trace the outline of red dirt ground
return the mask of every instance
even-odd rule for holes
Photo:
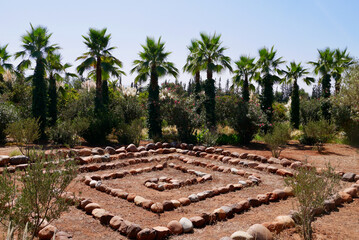
[[[166,226],[169,221],[178,220],[182,217],[191,217],[204,212],[210,212],[219,207],[229,203],[235,203],[250,197],[254,197],[258,194],[265,193],[284,186],[283,178],[278,176],[248,168],[244,171],[256,173],[261,177],[262,183],[258,186],[251,187],[217,196],[168,212],[158,215],[144,209],[126,201],[95,190],[80,182],[81,176],[108,173],[115,170],[109,170],[99,171],[95,173],[81,173],[74,181],[68,189],[83,197],[90,198],[108,211],[141,225],[143,227]],[[127,176],[121,179],[115,179],[102,181],[107,185],[125,190],[159,202],[166,200],[176,199],[216,187],[224,186],[229,183],[235,183],[246,178],[228,173],[216,172],[197,166],[186,164],[188,168],[208,173],[213,176],[213,180],[203,183],[161,192],[147,188],[143,184],[145,180],[153,177],[170,176],[176,179],[182,179],[194,176],[193,175],[168,168],[161,171],[151,172],[133,176]],[[276,216],[286,214],[295,207],[295,198],[289,199],[252,209],[231,219],[200,229],[195,229],[195,233],[170,237],[175,240],[184,239],[201,239],[205,240],[218,239],[224,236],[229,236],[237,230],[247,230],[250,225],[273,220]],[[359,173],[359,149],[345,145],[333,144],[326,144],[324,153],[320,154],[307,146],[302,146],[292,143],[282,152],[281,156],[293,160],[306,161],[318,167],[323,167],[328,161],[340,171]],[[318,218],[314,224],[314,237],[319,240],[330,239],[358,239],[359,227],[359,200],[355,199],[353,203],[347,204],[338,211]],[[71,206],[70,210],[53,223],[57,228],[73,235],[73,239],[85,240],[98,239],[127,239],[109,228],[101,225],[98,220]],[[231,151],[254,153],[268,157],[272,155],[263,144],[256,143],[248,147],[222,146],[220,147]],[[275,239],[300,239],[299,235],[294,228],[281,233]],[[129,169],[155,165],[155,163],[142,163],[126,167],[120,169]],[[0,149],[0,155],[7,154],[14,150],[14,146]],[[234,167],[216,160],[200,159],[204,161],[211,162],[215,164],[230,167]],[[184,164],[178,160],[170,160],[169,162]]]

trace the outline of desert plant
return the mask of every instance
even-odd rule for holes
[[[116,135],[119,143],[127,145],[132,143],[136,145],[139,145],[141,138],[142,131],[143,127],[143,123],[142,119],[135,119],[130,123],[128,124],[124,123],[120,123],[118,127],[116,129]]]
[[[318,175],[315,168],[305,168],[307,167],[300,168],[295,172],[293,177],[289,177],[285,179],[286,185],[292,188],[298,202],[298,212],[299,220],[301,227],[301,231],[304,239],[308,240],[312,239],[312,227],[311,225],[314,220],[316,209],[323,208],[324,201],[330,198],[338,189],[340,180],[339,176],[335,173],[335,169],[328,163],[325,169]]]
[[[7,227],[12,223],[16,231],[23,231],[28,223],[29,238],[33,240],[39,228],[45,221],[50,222],[58,218],[62,212],[66,211],[70,203],[64,196],[66,188],[74,178],[76,174],[76,169],[73,161],[64,161],[55,154],[46,156],[43,152],[29,151],[29,159],[33,163],[24,170],[24,174],[17,172],[10,174],[5,170],[0,177],[0,223]]]
[[[313,143],[310,145],[315,145],[318,151],[318,152],[322,152],[323,148],[323,144],[326,143],[332,139],[333,139],[335,132],[335,125],[330,123],[325,120],[322,120],[318,121],[313,121],[308,123],[307,125],[303,126],[303,138],[301,139],[306,139],[307,143]],[[306,143],[306,142],[302,140],[301,143]]]
[[[32,118],[28,118],[26,119],[22,119],[9,124],[6,130],[6,133],[17,143],[22,154],[27,155],[29,154],[29,151],[28,144],[33,143],[37,140],[39,139],[41,133],[40,132],[39,120]]]
[[[273,157],[277,158],[279,157],[281,152],[284,148],[290,138],[291,130],[289,125],[285,123],[275,123],[273,128],[271,132],[268,132],[263,138],[265,142],[269,147],[271,149],[272,155]]]

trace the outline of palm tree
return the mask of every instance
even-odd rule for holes
[[[265,47],[259,50],[259,58],[257,62],[257,65],[260,70],[260,75],[259,82],[262,88],[261,101],[261,105],[262,109],[266,114],[269,122],[272,123],[272,106],[274,98],[273,93],[273,86],[275,82],[279,82],[280,78],[276,74],[278,70],[279,65],[284,62],[281,57],[277,58],[277,51],[274,51],[274,45],[270,50]]]
[[[31,30],[26,34],[22,36],[22,47],[24,50],[16,53],[15,56],[17,58],[22,57],[23,59],[19,64],[17,68],[21,70],[25,69],[31,66],[31,59],[34,59],[36,62],[34,73],[32,79],[33,93],[32,100],[32,111],[33,117],[39,119],[42,140],[46,138],[45,132],[46,122],[47,98],[47,94],[45,78],[45,72],[46,58],[47,54],[54,51],[59,48],[56,44],[50,45],[50,38],[52,34],[48,33],[47,27],[39,26],[35,28],[30,24]]]
[[[122,62],[118,59],[112,55],[111,51],[117,48],[115,47],[110,47],[109,44],[111,38],[111,34],[106,34],[107,29],[98,30],[93,28],[89,28],[88,36],[81,36],[85,39],[84,43],[87,47],[89,51],[85,53],[81,56],[76,59],[77,60],[83,59],[83,61],[77,68],[78,73],[82,76],[85,70],[94,70],[89,75],[96,75],[96,85],[95,108],[95,112],[98,113],[104,107],[103,101],[102,90],[103,80],[103,76],[106,76],[106,81],[108,78],[108,76],[120,77],[121,73],[125,75],[125,73],[119,69],[122,68]]]
[[[159,77],[162,77],[169,74],[176,78],[178,74],[178,70],[172,62],[166,61],[171,52],[165,52],[165,43],[161,41],[161,36],[156,43],[155,38],[146,37],[146,45],[142,45],[143,51],[139,53],[139,59],[132,62],[134,66],[131,71],[131,74],[135,72],[137,73],[135,80],[135,84],[140,83],[140,84],[149,80],[150,80],[148,88],[149,93],[148,100],[148,122],[149,134],[150,138],[162,136],[161,123],[160,109],[159,100],[159,88],[158,81]]]
[[[12,71],[13,69],[13,65],[11,63],[7,62],[11,57],[11,56],[7,51],[8,44],[4,46],[0,46],[0,81],[1,83],[4,79],[3,78],[3,74],[4,74],[6,70]]]
[[[254,79],[257,72],[257,67],[255,62],[255,58],[251,58],[248,56],[241,55],[239,60],[235,62],[235,64],[237,68],[234,72],[235,76],[233,78],[233,82],[238,85],[242,86],[242,97],[245,102],[249,102],[249,89],[254,89],[254,85],[249,83]]]
[[[216,128],[215,109],[215,84],[213,78],[213,72],[218,73],[225,69],[232,71],[231,62],[230,57],[224,55],[224,52],[227,48],[221,46],[222,42],[220,40],[221,35],[214,34],[210,36],[210,35],[204,33],[200,33],[201,39],[199,42],[200,48],[200,54],[203,60],[203,69],[207,69],[207,79],[205,85],[205,91],[207,98],[205,103],[206,111],[206,115],[207,123],[210,128]]]
[[[201,91],[200,82],[200,72],[203,68],[203,61],[202,56],[200,50],[200,46],[198,40],[191,40],[191,44],[187,47],[189,51],[189,53],[187,57],[187,61],[183,68],[183,71],[190,73],[195,76],[195,90],[196,98],[200,97],[199,96],[199,92]]]
[[[321,79],[320,77],[319,82],[322,86],[322,96],[324,100],[321,107],[322,113],[324,117],[327,121],[329,121],[331,117],[330,112],[330,104],[328,100],[331,94],[330,92],[331,86],[331,79],[335,65],[334,55],[334,51],[330,50],[330,48],[327,48],[323,50],[318,50],[319,55],[317,63],[312,61],[308,63],[314,65],[314,73],[317,75],[321,75]]]
[[[291,103],[290,120],[293,127],[297,129],[299,128],[300,120],[300,106],[299,91],[298,80],[309,73],[307,69],[301,66],[301,63],[292,62],[291,61],[290,66],[286,66],[287,70],[281,70],[280,72],[285,75],[284,81],[289,84],[293,84],[291,96]],[[308,85],[309,85],[315,81],[314,78],[310,77],[304,77],[302,80]]]
[[[346,69],[347,70],[352,64],[354,64],[353,58],[347,53],[347,49],[344,49],[342,52],[340,49],[336,49],[334,53],[334,62],[333,77],[335,81],[335,92],[337,95],[340,91],[341,85],[342,75]]]

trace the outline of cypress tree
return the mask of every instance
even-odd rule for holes
[[[329,98],[331,94],[330,91],[331,83],[330,85],[331,75],[329,74],[327,74],[323,76],[322,81],[322,97],[324,98],[321,105],[322,114],[325,120],[330,121],[331,117],[331,113],[330,112],[331,106]]]
[[[296,129],[298,129],[300,124],[300,104],[299,93],[299,89],[296,79],[293,84],[293,88],[292,93],[291,103],[290,118],[292,126]]]
[[[57,95],[56,82],[55,78],[53,74],[50,74],[49,81],[48,98],[49,96],[48,109],[48,115],[50,119],[49,124],[50,126],[54,126],[56,123],[58,114],[57,109]]]
[[[148,111],[148,118],[149,134],[150,138],[157,137],[162,137],[161,122],[162,124],[160,112],[159,97],[159,88],[158,84],[152,84],[151,82],[148,88],[149,95],[148,96],[148,107],[147,105]]]
[[[45,74],[45,66],[44,59],[42,58],[38,58],[36,62],[36,65],[33,77],[32,98],[32,113],[34,118],[39,119],[40,128],[41,134],[41,140],[42,140],[46,139],[45,130],[46,126],[47,94],[46,83],[44,78]]]
[[[272,77],[268,75],[269,76],[265,76],[263,80],[263,85],[261,99],[261,106],[262,110],[266,113],[268,122],[272,123],[272,117],[273,115],[272,110],[272,106],[274,98],[273,91],[273,82]]]
[[[205,88],[206,98],[205,102],[206,114],[207,126],[210,128],[215,128],[216,126],[215,106],[215,84],[213,79],[207,79],[205,82]]]

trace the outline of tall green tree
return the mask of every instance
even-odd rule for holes
[[[194,75],[195,83],[195,90],[196,98],[199,98],[199,94],[201,90],[200,79],[200,71],[203,70],[203,59],[200,50],[200,46],[198,40],[191,40],[191,44],[186,48],[190,51],[187,57],[186,63],[183,68],[183,71],[187,72],[193,75]]]
[[[347,49],[342,50],[338,49],[336,49],[334,53],[334,62],[333,77],[335,81],[335,92],[337,95],[340,91],[342,80],[343,74],[349,67],[355,63],[355,62],[348,52],[347,54]]]
[[[8,70],[12,71],[13,70],[13,66],[10,62],[6,62],[11,58],[11,56],[7,51],[8,44],[4,46],[0,46],[0,82],[4,81],[3,74],[4,74],[6,70]]]
[[[50,38],[52,34],[48,32],[48,28],[41,26],[33,27],[30,23],[31,29],[26,34],[22,36],[22,46],[23,50],[16,53],[15,56],[17,58],[22,57],[23,59],[19,64],[17,68],[21,70],[25,69],[31,66],[31,59],[35,60],[36,64],[34,72],[32,79],[32,111],[33,117],[39,119],[40,128],[41,132],[41,138],[43,141],[46,137],[45,132],[46,123],[47,103],[47,87],[45,79],[45,74],[46,58],[48,53],[52,52],[60,48],[55,44],[50,45]]]
[[[297,129],[299,128],[300,122],[300,104],[299,91],[298,80],[302,78],[303,81],[308,85],[309,85],[315,81],[314,78],[310,77],[303,77],[309,74],[309,73],[307,69],[300,65],[302,64],[300,63],[297,64],[295,61],[291,62],[289,66],[287,64],[286,69],[287,70],[281,70],[280,72],[285,75],[284,81],[289,84],[292,84],[291,104],[290,117],[290,121],[293,127]]]
[[[56,83],[58,81],[62,81],[64,78],[61,74],[61,73],[65,73],[65,78],[67,77],[70,76],[74,77],[76,75],[66,71],[66,69],[70,68],[72,65],[68,63],[62,64],[61,61],[61,55],[58,53],[50,53],[47,55],[46,62],[46,67],[48,82],[48,109],[49,125],[52,126],[56,124],[58,114],[57,107],[57,103],[58,93]]]
[[[255,62],[255,58],[251,58],[248,56],[241,55],[239,60],[235,62],[236,70],[234,70],[234,74],[233,81],[236,84],[241,86],[242,88],[242,97],[245,102],[248,102],[250,97],[250,89],[254,89],[254,85],[250,83],[255,77],[257,72],[257,67]]]
[[[230,57],[223,54],[227,48],[222,46],[221,35],[214,34],[210,35],[204,33],[200,33],[201,40],[199,40],[200,50],[199,50],[203,60],[203,69],[206,69],[207,73],[207,79],[205,83],[206,103],[205,101],[206,113],[206,118],[207,124],[209,128],[216,128],[215,107],[215,82],[213,78],[213,72],[218,73],[225,69],[232,71],[231,61]]]
[[[314,61],[308,62],[314,66],[314,73],[321,76],[319,80],[321,84],[322,88],[322,97],[325,99],[322,103],[321,108],[323,117],[328,121],[331,119],[331,112],[330,114],[331,105],[329,99],[331,95],[331,79],[333,72],[335,64],[334,56],[334,52],[329,48],[325,48],[327,49],[321,50],[317,49],[319,54],[317,62],[312,62]]]
[[[88,36],[82,36],[84,40],[84,44],[88,47],[88,51],[81,56],[75,60],[84,60],[77,68],[78,73],[81,75],[87,70],[90,70],[89,76],[96,76],[96,84],[95,107],[95,113],[103,112],[104,108],[103,96],[103,92],[102,88],[103,84],[103,76],[106,76],[106,81],[108,78],[108,76],[120,77],[121,74],[126,74],[120,70],[122,67],[122,62],[110,53],[117,47],[110,47],[111,34],[106,34],[107,30],[106,28],[99,30],[93,28],[89,28]]]
[[[146,45],[141,45],[143,49],[139,54],[139,59],[133,61],[134,66],[131,71],[131,73],[137,72],[135,80],[135,84],[140,83],[147,82],[145,81],[150,80],[148,88],[148,92],[149,92],[147,108],[148,110],[148,121],[149,135],[151,138],[156,137],[161,137],[162,135],[161,125],[162,121],[160,114],[159,95],[159,90],[158,79],[168,74],[176,78],[178,75],[178,70],[173,63],[168,61],[167,59],[171,52],[165,52],[165,43],[161,41],[161,37],[156,42],[154,38],[146,37]]]
[[[265,47],[259,50],[259,58],[257,62],[258,67],[260,72],[260,76],[258,80],[262,88],[262,92],[260,97],[262,110],[266,113],[268,121],[271,123],[272,121],[272,114],[273,116],[272,106],[274,98],[273,91],[273,87],[274,83],[279,82],[281,79],[277,76],[277,72],[280,64],[285,63],[282,61],[282,57],[277,57],[277,51],[274,50],[274,46],[270,49]]]

